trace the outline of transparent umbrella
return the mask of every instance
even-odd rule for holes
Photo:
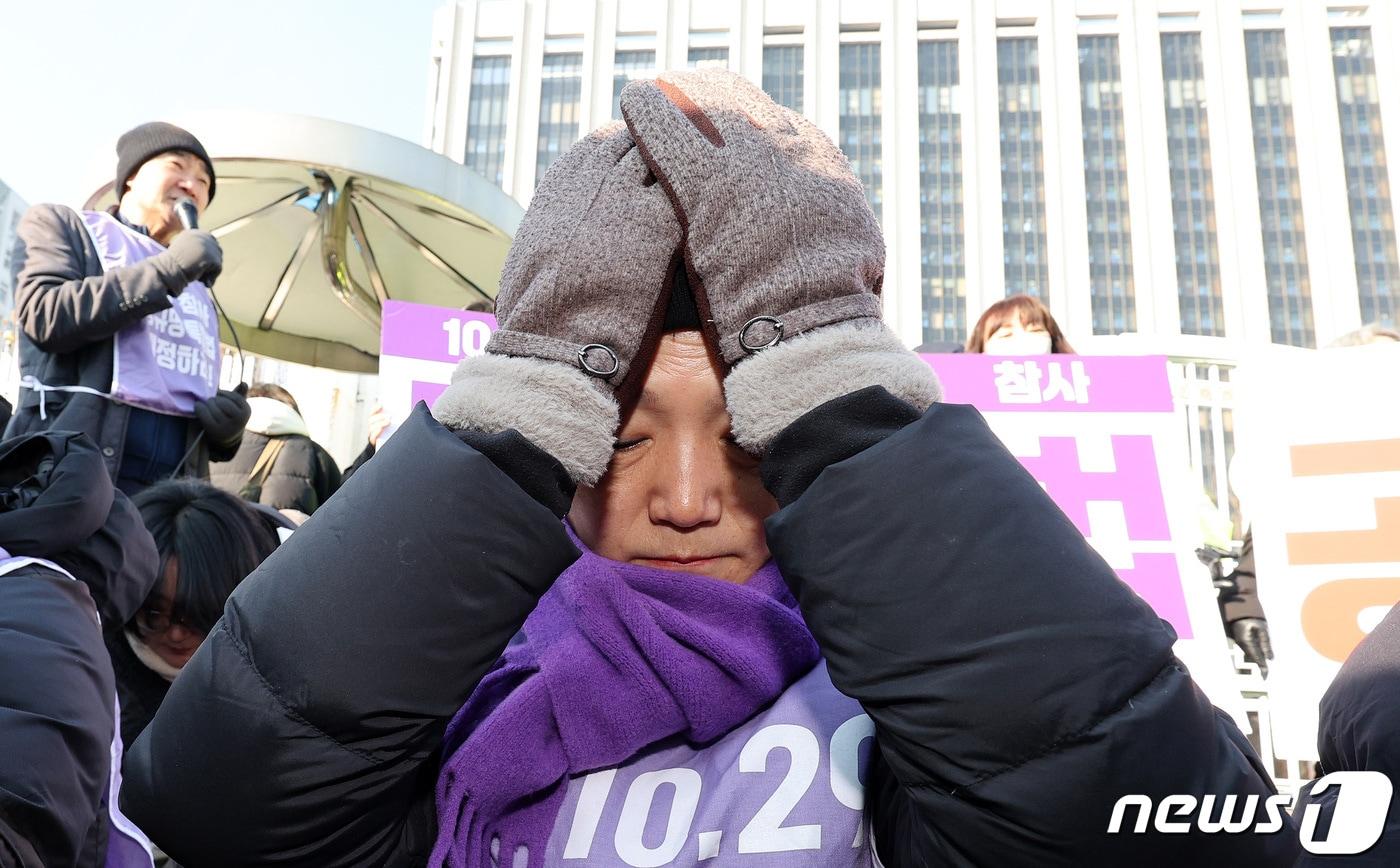
[[[457,308],[495,299],[501,265],[524,210],[504,192],[456,162],[407,141],[356,126],[309,117],[220,112],[175,120],[200,138],[214,160],[218,193],[200,223],[220,240],[226,263],[214,290],[245,351],[303,364],[366,373],[377,371],[381,304],[388,298]],[[102,209],[116,202],[110,181],[87,199],[86,208]],[[223,341],[232,342],[225,322]]]

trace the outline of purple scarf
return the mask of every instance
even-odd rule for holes
[[[699,745],[723,736],[767,705],[816,664],[821,654],[775,564],[768,562],[744,585],[608,560],[589,551],[575,537],[583,556],[561,575],[524,624],[525,641],[511,645],[448,726],[442,750],[446,758],[437,785],[438,835],[429,864],[433,868],[490,868],[493,839],[499,838],[500,864],[511,865],[518,846],[528,848],[528,868],[540,868],[569,777],[622,763],[652,744],[677,734]]]

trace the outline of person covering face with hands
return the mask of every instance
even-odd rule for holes
[[[879,229],[846,160],[823,134],[736,75],[704,70],[630,84],[621,97],[625,123],[591,132],[552,166],[539,185],[502,273],[498,329],[484,355],[465,360],[430,414],[420,406],[377,456],[231,596],[225,616],[184,670],[129,762],[129,806],[173,857],[196,864],[665,865],[1061,865],[1291,864],[1297,836],[1104,835],[1113,804],[1123,793],[1271,794],[1272,786],[1245,739],[1204,697],[1172,655],[1172,631],[1114,575],[970,408],[941,404],[932,372],[879,321],[884,252]],[[184,809],[162,814],[157,793]]]
[[[218,321],[209,288],[222,271],[222,251],[211,233],[181,226],[176,204],[187,198],[201,214],[216,194],[214,166],[202,144],[186,130],[156,121],[129,130],[117,141],[116,207],[109,212],[77,211],[49,203],[31,208],[18,225],[17,261],[16,317],[20,327],[21,392],[8,436],[46,430],[82,431],[98,444],[112,479],[130,495],[161,479],[179,475],[208,476],[208,461],[228,460],[236,452],[250,410],[239,390],[219,390]]]

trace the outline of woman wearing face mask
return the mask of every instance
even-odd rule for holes
[[[1075,352],[1044,304],[1032,296],[1021,294],[1006,298],[991,305],[981,316],[970,334],[966,348],[966,352],[1011,356],[1040,355],[1056,353],[1071,354]]]
[[[229,594],[276,547],[277,538],[263,518],[244,505],[243,501],[200,480],[170,480],[152,486],[134,499],[146,528],[155,539],[161,562],[157,583],[135,615],[124,624],[117,624],[106,631],[106,640],[113,663],[121,706],[121,733],[124,744],[130,745],[151,720],[164,699],[169,687],[220,617]]]

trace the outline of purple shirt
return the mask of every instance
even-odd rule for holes
[[[673,739],[660,743],[623,766],[571,778],[544,859],[546,865],[627,868],[639,866],[865,866],[874,865],[864,814],[864,779],[874,726],[857,702],[835,690],[823,661],[779,696],[773,704],[724,737],[699,749]]]
[[[215,396],[219,375],[218,326],[209,290],[200,282],[191,282],[174,301],[171,308],[147,316],[116,334],[113,379],[109,397],[126,404],[169,415],[193,417],[195,404]],[[135,264],[166,250],[160,243],[127,227],[106,212],[85,211],[80,214],[107,270]]]

